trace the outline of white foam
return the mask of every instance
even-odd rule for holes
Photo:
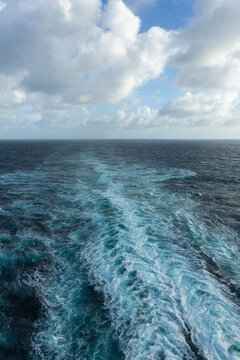
[[[163,353],[167,359],[182,359],[184,355],[194,359],[193,349],[186,340],[186,333],[188,332],[192,342],[203,356],[210,360],[227,359],[231,355],[232,359],[238,358],[230,350],[239,348],[240,324],[236,307],[224,294],[223,289],[219,285],[208,273],[197,256],[197,251],[193,245],[196,240],[195,232],[190,225],[189,218],[198,227],[200,222],[191,215],[195,205],[188,198],[180,199],[155,185],[158,178],[156,172],[146,172],[139,167],[138,169],[129,168],[118,162],[117,166],[110,169],[104,164],[94,159],[85,159],[94,169],[103,188],[98,191],[85,183],[84,187],[87,192],[87,207],[90,203],[92,221],[98,228],[91,242],[87,244],[84,253],[85,260],[90,266],[93,280],[103,289],[112,319],[127,359],[153,359]],[[206,230],[202,224],[198,236],[198,247],[205,246],[205,251],[211,254],[210,250],[215,251],[215,245],[208,242],[209,250],[206,245]],[[233,252],[227,245],[218,255],[220,259],[225,250],[230,257]],[[181,178],[190,176],[191,172],[180,171]],[[186,232],[175,226],[173,220],[177,220],[177,225],[186,227]],[[112,215],[105,215],[102,209],[105,205]],[[179,178],[171,173],[164,178]],[[185,234],[191,235],[192,239],[184,239]],[[162,174],[160,180],[164,179]]]

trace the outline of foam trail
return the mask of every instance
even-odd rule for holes
[[[102,360],[110,359],[145,360],[165,359],[236,360],[240,355],[240,327],[238,298],[230,290],[239,284],[240,265],[238,256],[239,250],[235,234],[226,228],[218,230],[208,228],[194,215],[196,204],[186,196],[180,197],[166,190],[163,184],[172,179],[183,179],[196,176],[195,172],[178,169],[163,169],[159,172],[140,165],[130,166],[119,158],[100,155],[97,160],[94,153],[88,157],[85,152],[82,156],[76,155],[59,162],[52,159],[47,172],[39,169],[30,175],[23,173],[6,174],[1,179],[3,186],[9,186],[9,192],[14,194],[12,206],[2,208],[2,215],[6,217],[10,233],[15,234],[15,227],[10,224],[13,218],[28,219],[31,232],[17,231],[18,241],[12,242],[14,252],[25,253],[25,249],[29,250],[28,265],[35,259],[34,266],[26,265],[28,276],[23,276],[24,286],[33,290],[34,297],[39,301],[37,317],[31,322],[32,339],[30,357],[34,360],[59,360],[75,358]],[[2,261],[9,262],[3,253]]]
[[[103,297],[101,291],[96,291],[89,282],[85,265],[82,260],[81,254],[83,245],[87,240],[87,234],[83,231],[88,223],[90,227],[90,219],[84,215],[84,211],[77,197],[77,189],[73,188],[74,171],[71,169],[62,182],[58,182],[58,191],[55,197],[56,207],[49,208],[48,232],[52,235],[44,240],[48,245],[48,250],[53,262],[51,273],[47,278],[36,271],[33,277],[28,280],[37,288],[41,298],[41,302],[46,312],[45,318],[40,320],[37,325],[37,332],[33,338],[31,353],[31,359],[37,360],[89,359],[104,360],[116,356],[119,360],[123,357],[118,345],[118,341],[114,338],[109,315],[103,304]],[[65,172],[68,165],[72,166],[71,159],[62,163]],[[54,179],[57,174],[52,174]]]
[[[210,224],[219,219],[237,228],[237,187],[239,183],[236,167],[228,166],[229,156],[222,163],[223,145],[212,148],[211,158],[204,166],[195,162],[195,156],[185,157],[185,150],[190,149],[196,155],[202,147],[176,144],[103,143],[71,142],[57,145],[48,143],[43,146],[35,143],[30,146],[16,144],[16,161],[12,164],[3,156],[0,178],[1,191],[0,216],[0,291],[0,359],[60,360],[70,359],[95,360],[163,360],[235,360],[240,358],[240,286],[239,242],[235,231],[221,225],[217,228]],[[221,211],[214,217],[209,211],[222,201],[217,186],[223,184],[227,196],[226,217]],[[202,194],[200,206],[187,195],[188,190]],[[215,199],[216,203],[204,207],[207,198]],[[175,166],[183,167],[188,166],[189,170],[179,169]],[[201,217],[203,208],[207,212]],[[154,154],[146,155],[149,150]],[[205,155],[199,159],[205,160]],[[196,169],[197,174],[190,169]]]
[[[118,341],[114,338],[108,311],[104,308],[102,292],[96,290],[89,282],[86,269],[81,258],[82,244],[80,240],[87,241],[87,234],[80,231],[91,220],[86,216],[77,197],[78,193],[74,186],[75,171],[73,165],[73,160],[64,158],[60,161],[47,161],[37,171],[8,173],[0,177],[0,182],[8,194],[8,203],[1,204],[0,219],[2,228],[0,235],[0,260],[1,264],[0,281],[1,296],[0,301],[1,312],[0,323],[0,359],[60,360],[71,359],[93,359],[104,360],[112,358],[122,359],[123,355],[119,348]],[[77,229],[78,237],[70,233]]]
[[[226,289],[217,282],[205,268],[201,256],[201,245],[210,255],[214,248],[214,242],[206,244],[206,230],[203,225],[197,239],[195,232],[189,222],[189,213],[192,213],[194,206],[189,199],[179,199],[155,184],[164,180],[153,171],[147,172],[140,168],[128,168],[118,161],[116,169],[111,165],[111,170],[101,162],[89,158],[86,163],[93,167],[97,184],[78,182],[82,200],[89,212],[96,229],[94,236],[87,244],[83,253],[84,259],[89,265],[93,283],[97,284],[103,291],[115,327],[127,359],[192,359],[237,359],[240,355],[240,325],[238,308],[224,293]],[[225,253],[231,254],[232,248],[225,243],[223,249],[216,254],[220,266],[224,261]],[[192,215],[190,220],[197,226],[198,222]],[[184,177],[182,169],[179,176]],[[170,173],[165,178],[171,178]]]

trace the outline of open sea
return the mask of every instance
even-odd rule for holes
[[[0,360],[240,360],[240,141],[135,141],[0,141]]]

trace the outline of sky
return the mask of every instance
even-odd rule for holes
[[[115,138],[130,139],[136,138],[145,139],[240,139],[240,0],[234,0],[46,0],[0,0],[0,139],[100,139]]]

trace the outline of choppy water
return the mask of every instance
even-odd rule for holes
[[[118,360],[164,360],[215,360],[240,359],[240,241],[239,237],[240,201],[240,142],[184,142],[150,141],[60,142],[0,142],[0,265],[0,359],[63,360]]]

